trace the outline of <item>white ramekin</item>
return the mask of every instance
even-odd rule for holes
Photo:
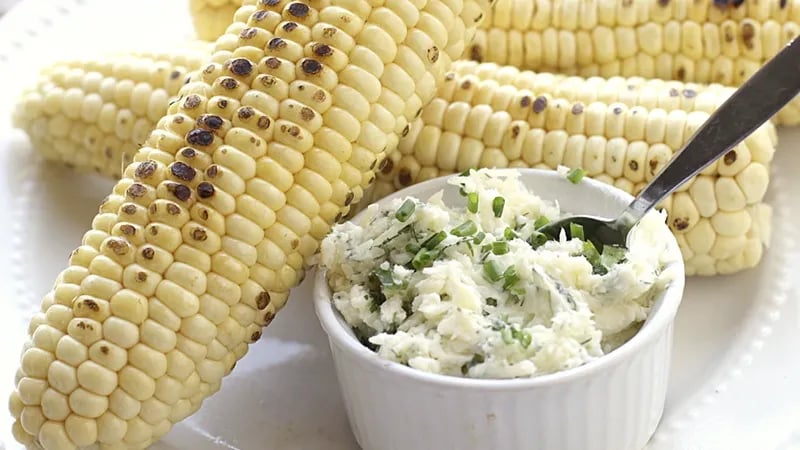
[[[578,368],[530,379],[498,380],[467,379],[426,373],[381,358],[361,344],[333,306],[324,270],[317,270],[314,292],[316,312],[329,339],[338,379],[352,430],[363,450],[638,450],[644,447],[654,432],[663,412],[671,357],[673,322],[684,290],[684,269],[677,242],[670,236],[669,246],[675,262],[670,264],[676,275],[674,281],[658,298],[647,321],[633,338],[605,356]],[[620,190],[588,179],[574,185],[553,171],[522,169],[520,178],[540,197],[558,200],[563,211],[587,213],[610,217],[621,210],[633,197]],[[440,190],[445,189],[445,202],[458,196],[442,177],[409,187],[379,201],[386,202],[395,197],[409,195],[423,199]]]

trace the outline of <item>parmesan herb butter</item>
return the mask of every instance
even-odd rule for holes
[[[441,191],[426,202],[410,197],[396,200],[382,208],[372,204],[356,223],[339,224],[322,243],[320,265],[326,270],[334,305],[362,342],[384,358],[427,372],[477,378],[504,378],[529,377],[569,369],[596,359],[630,338],[646,318],[656,295],[666,287],[670,277],[662,270],[669,257],[663,215],[652,212],[632,231],[628,249],[604,246],[600,251],[576,229],[571,230],[574,239],[549,240],[536,229],[561,216],[557,203],[545,201],[528,191],[513,171],[500,172],[484,169],[450,179],[460,190],[462,202],[445,206]]]

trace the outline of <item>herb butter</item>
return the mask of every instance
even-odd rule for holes
[[[450,179],[450,183],[458,186],[463,200],[460,204],[444,205],[441,192],[424,202],[411,197],[393,200],[388,206],[371,205],[356,221],[337,225],[321,244],[320,265],[326,270],[334,305],[362,342],[382,357],[426,372],[476,378],[505,378],[530,377],[577,367],[603,355],[630,338],[647,317],[655,297],[671,279],[663,269],[668,261],[665,216],[654,212],[645,217],[630,235],[629,248],[606,247],[599,250],[588,240],[582,240],[580,230],[572,230],[573,239],[549,240],[536,229],[561,216],[557,203],[545,201],[527,190],[515,172],[482,169]]]

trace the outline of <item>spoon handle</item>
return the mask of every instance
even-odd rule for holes
[[[769,119],[800,92],[800,38],[795,38],[769,61],[738,89],[715,111],[668,163],[664,169],[649,183],[624,211],[620,218],[622,225],[630,226],[637,221],[648,211],[680,186],[733,148]]]

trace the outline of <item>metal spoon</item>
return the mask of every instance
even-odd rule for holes
[[[631,228],[651,209],[680,186],[733,148],[769,119],[800,92],[800,37],[793,40],[759,70],[721,105],[674,156],[663,169],[639,194],[616,219],[579,215],[564,218],[546,225],[537,230],[549,236],[557,239],[563,228],[570,238],[570,224],[582,225],[585,236],[596,244],[624,246]]]

